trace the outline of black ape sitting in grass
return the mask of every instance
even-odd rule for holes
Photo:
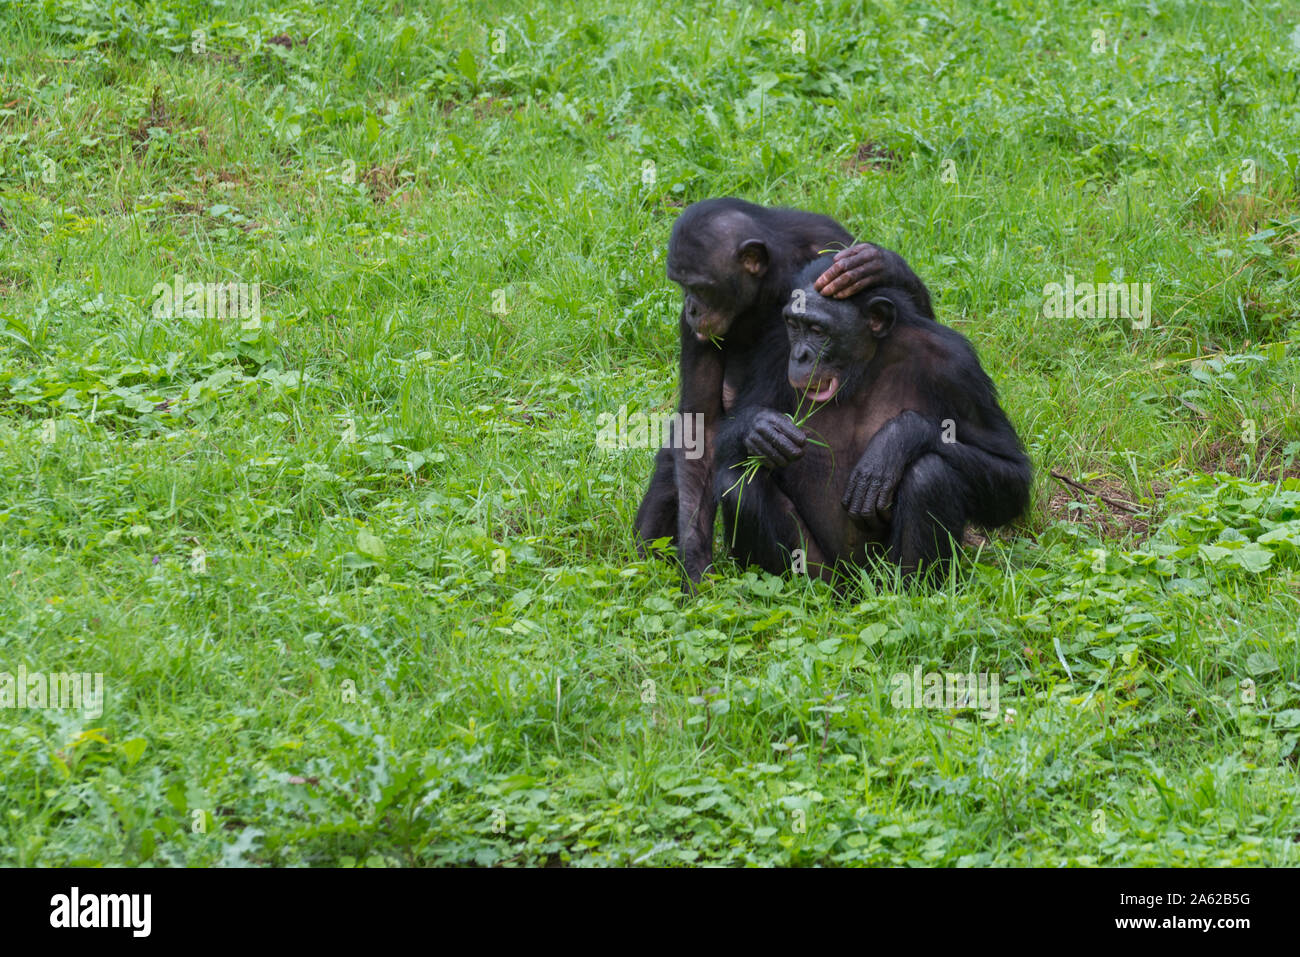
[[[719,428],[716,489],[734,555],[776,574],[791,568],[793,550],[802,548],[809,572],[830,579],[837,564],[863,564],[869,555],[883,555],[908,578],[941,576],[968,520],[989,527],[1008,523],[1024,510],[1030,493],[1030,466],[1018,437],[997,400],[995,388],[965,336],[919,313],[910,296],[896,288],[874,288],[845,299],[823,298],[813,285],[832,260],[824,256],[802,270],[784,314],[789,340],[788,370],[772,367],[737,404],[738,412]]]

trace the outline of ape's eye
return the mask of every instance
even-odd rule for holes
[[[824,336],[825,332],[825,328],[821,325],[813,324],[809,326],[809,332],[814,335],[819,336]]]

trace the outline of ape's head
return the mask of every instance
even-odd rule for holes
[[[812,401],[824,402],[836,397],[849,398],[861,384],[867,366],[875,355],[880,342],[892,332],[903,292],[892,288],[866,290],[846,299],[825,298],[815,291],[813,283],[834,261],[833,255],[825,255],[809,264],[800,272],[790,299],[783,310],[790,346],[788,377],[791,386]]]
[[[731,330],[736,318],[752,308],[758,300],[770,266],[768,245],[761,227],[737,200],[715,199],[692,204],[676,220],[668,243],[667,277],[683,288],[685,319],[699,341],[722,338]]]

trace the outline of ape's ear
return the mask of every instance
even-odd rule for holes
[[[896,319],[896,306],[888,297],[878,296],[869,300],[866,306],[866,316],[872,335],[877,338],[883,338],[890,334]]]
[[[738,258],[741,264],[751,275],[762,276],[767,270],[769,261],[767,245],[760,239],[750,239],[741,244],[738,251]]]

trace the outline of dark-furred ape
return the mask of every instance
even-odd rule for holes
[[[873,244],[854,244],[851,235],[831,217],[793,209],[764,207],[733,198],[704,200],[686,208],[674,224],[668,246],[667,277],[682,287],[684,298],[679,323],[681,355],[679,413],[703,415],[703,454],[690,459],[674,440],[657,453],[654,472],[634,522],[638,549],[644,555],[647,542],[668,537],[675,545],[689,583],[698,582],[712,563],[713,527],[717,503],[714,491],[714,461],[718,427],[726,414],[740,411],[742,395],[762,399],[765,391],[755,381],[786,365],[788,344],[781,316],[800,269],[828,249],[841,249],[834,259],[826,258],[819,281],[838,296],[882,285],[905,289],[921,315],[933,315],[928,289],[898,254]]]
[[[879,287],[842,299],[823,298],[813,285],[831,261],[828,256],[805,267],[784,313],[790,347],[786,380],[779,389],[758,383],[719,431],[716,486],[729,539],[738,558],[777,574],[791,568],[793,551],[803,549],[809,573],[831,579],[838,564],[862,565],[870,555],[883,555],[908,578],[941,576],[968,520],[990,528],[1013,521],[1027,506],[1031,482],[1030,463],[970,342],[961,334],[920,313],[908,291]],[[743,482],[746,458],[759,458],[765,466]],[[795,420],[811,410],[801,428]]]

